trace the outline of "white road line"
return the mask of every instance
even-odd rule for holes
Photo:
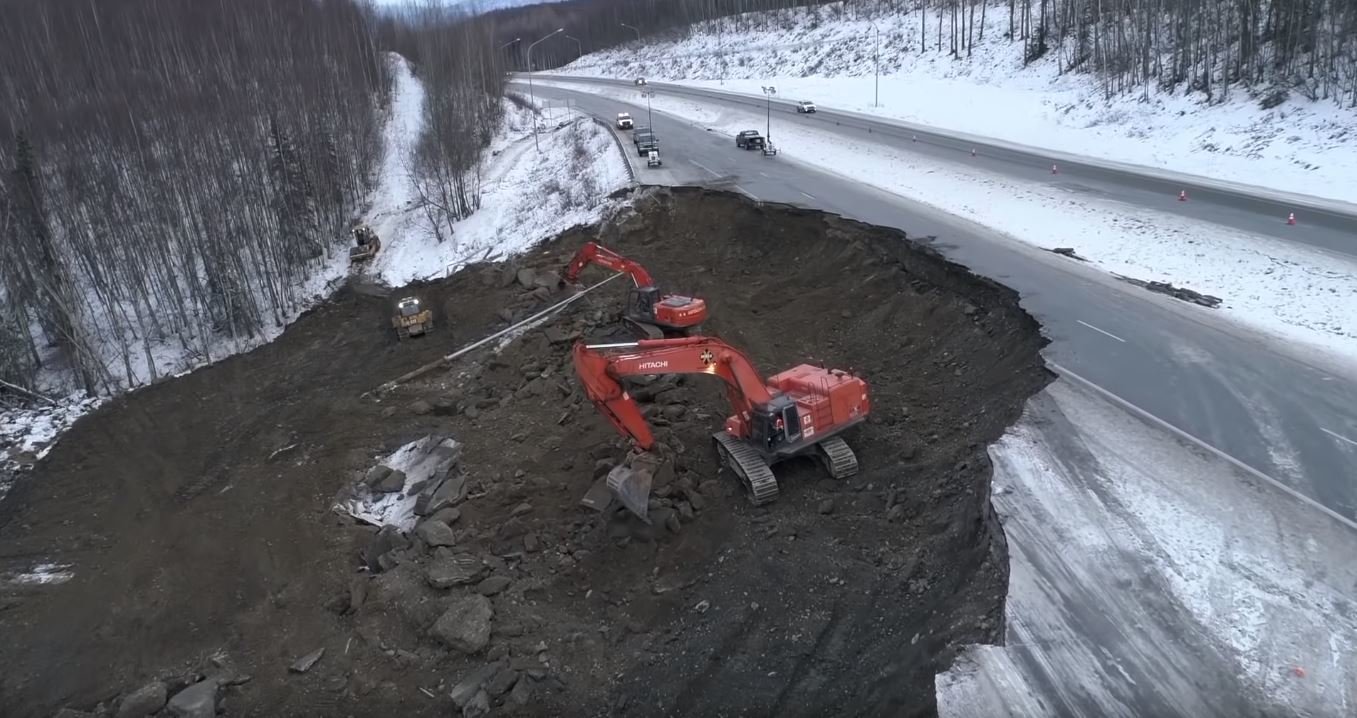
[[[767,174],[761,171],[759,171],[758,174],[763,177],[767,178],[768,176]]]
[[[1113,334],[1095,326],[1081,320],[1075,320],[1081,325],[1105,335],[1119,342],[1125,343],[1125,340]]]
[[[804,192],[800,192],[803,196],[809,199],[813,200],[817,199],[814,196],[808,193]]]
[[[742,187],[738,185],[733,185],[735,189],[739,191],[755,201],[762,201],[752,193]]]
[[[1357,441],[1355,441],[1346,437],[1329,430],[1321,427],[1321,431],[1322,431],[1340,440],[1352,445],[1357,446]]]
[[[1189,433],[1141,408],[1106,389],[1048,359],[1046,363],[1061,376],[1073,379],[1100,394],[1114,403],[1222,459],[1239,469],[1328,516],[1348,528],[1357,531],[1357,522],[1342,515],[1319,502],[1303,494]]]
[[[721,176],[716,172],[702,164],[694,160],[689,160],[691,164],[692,164],[714,176]]]

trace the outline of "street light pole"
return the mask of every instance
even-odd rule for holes
[[[654,90],[647,89],[642,91],[643,96],[647,99],[647,127],[653,131],[653,122],[651,108],[651,99],[654,95]]]
[[[571,40],[575,42],[577,46],[577,56],[576,61],[582,56],[582,43],[577,38],[568,35],[564,35],[564,37]]]
[[[618,23],[623,27],[631,29],[636,33],[636,38],[638,43],[640,42],[641,36],[639,29],[625,23]]]
[[[775,86],[767,86],[761,88],[766,97],[766,120],[765,143],[771,146],[771,98],[776,92]]]
[[[532,80],[534,69],[532,61],[532,51],[535,46],[555,35],[564,31],[564,27],[558,29],[536,41],[530,44],[527,51],[527,57],[530,92],[530,101],[532,105],[533,117],[533,131],[535,148],[540,152],[540,143],[538,139],[538,115],[535,100],[535,93]]]

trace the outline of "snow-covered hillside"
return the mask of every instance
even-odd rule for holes
[[[424,89],[403,58],[392,54],[393,100],[384,132],[384,154],[377,186],[365,218],[383,240],[383,248],[366,273],[391,286],[447,275],[471,261],[508,255],[522,250],[569,227],[598,220],[607,195],[629,183],[625,162],[606,130],[583,117],[557,116],[539,121],[540,153],[534,146],[527,103],[506,100],[505,119],[483,160],[481,206],[473,215],[455,225],[452,237],[438,243],[419,204],[410,174],[409,153],[422,129]],[[0,500],[8,489],[5,476],[43,456],[65,429],[105,400],[75,391],[53,405],[0,410]],[[250,342],[215,343],[210,357],[170,344],[154,347],[159,376],[184,373],[276,339],[303,311],[326,299],[350,271],[344,238],[336,238],[337,250],[321,271],[304,279],[303,290],[310,300]],[[133,373],[126,385],[135,386],[149,381],[149,373]]]
[[[606,196],[629,182],[625,161],[604,129],[583,117],[562,115],[539,119],[539,135],[535,144],[532,133],[532,112],[524,100],[505,100],[504,121],[486,154],[480,176],[482,191],[480,210],[454,225],[452,235],[439,241],[425,212],[418,206],[416,190],[410,172],[412,147],[422,125],[424,90],[402,59],[395,71],[397,87],[385,140],[388,148],[371,209],[364,218],[383,240],[383,248],[366,271],[387,285],[400,286],[416,280],[445,276],[469,262],[518,252],[571,226],[598,220]]]
[[[1201,96],[1167,95],[1146,87],[1107,99],[1096,78],[1085,74],[1062,74],[1056,52],[1023,67],[1023,44],[1004,38],[1009,28],[1008,2],[986,6],[984,27],[970,57],[955,58],[936,48],[936,14],[929,13],[928,49],[921,53],[920,13],[883,14],[869,19],[840,2],[816,8],[740,16],[695,26],[688,37],[639,45],[630,44],[585,56],[558,72],[574,75],[629,78],[640,77],[760,94],[762,86],[774,84],[783,99],[810,99],[824,106],[870,113],[1040,147],[1347,201],[1357,200],[1357,113],[1328,101],[1313,102],[1294,96],[1269,110],[1236,88],[1220,104],[1206,105]],[[879,108],[875,104],[877,57],[879,61]]]

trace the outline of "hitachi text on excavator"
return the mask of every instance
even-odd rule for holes
[[[712,434],[721,464],[737,475],[755,506],[774,501],[780,489],[770,466],[787,458],[814,453],[835,480],[854,476],[859,468],[855,455],[839,434],[865,420],[871,407],[866,382],[848,372],[801,364],[764,380],[746,355],[714,337],[691,337],[608,344],[575,344],[572,361],[587,396],[620,433],[632,439],[638,448],[648,452],[656,442],[638,405],[621,384],[623,377],[659,374],[710,374],[725,382],[727,396],[734,413],[726,419],[723,430]],[[616,481],[610,475],[608,483],[623,504],[644,518],[649,486],[630,485],[624,471]]]
[[[571,284],[577,283],[581,272],[591,263],[628,275],[633,281],[623,314],[624,320],[641,335],[650,339],[691,335],[700,333],[701,325],[707,318],[707,306],[703,299],[678,295],[662,295],[648,271],[638,263],[592,241],[584,244],[571,260],[564,274],[564,280]]]

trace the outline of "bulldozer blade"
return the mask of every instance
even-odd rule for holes
[[[613,497],[605,476],[598,479],[580,500],[580,504],[591,509],[602,512],[611,504]]]
[[[607,484],[613,495],[630,511],[648,523],[648,504],[653,475],[653,471],[619,464],[607,474]]]

